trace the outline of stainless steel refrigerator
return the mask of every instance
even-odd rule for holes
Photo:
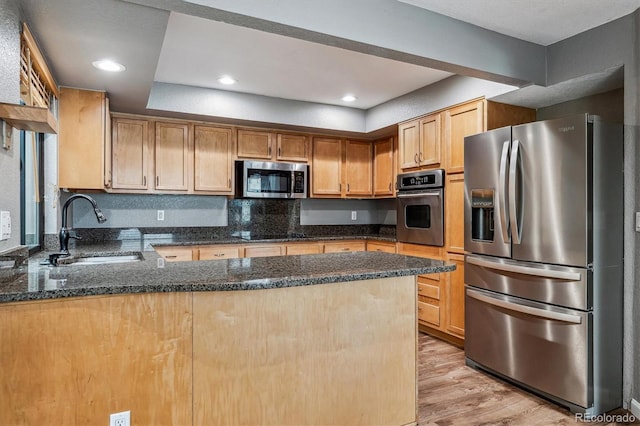
[[[522,386],[588,417],[620,407],[622,403],[623,267],[623,143],[621,126],[604,123],[599,117],[583,114],[569,117],[502,128],[465,138],[465,354],[468,365],[483,369]]]

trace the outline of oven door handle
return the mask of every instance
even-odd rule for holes
[[[534,276],[544,278],[548,278],[569,281],[580,281],[582,277],[581,273],[550,270],[533,267],[508,264],[491,261],[472,256],[466,256],[465,262],[478,266],[506,272],[510,272],[515,273]]]
[[[582,318],[577,315],[567,314],[551,311],[509,302],[490,296],[485,295],[471,289],[467,289],[467,295],[472,298],[485,303],[498,307],[513,311],[546,319],[576,324],[582,324]]]
[[[399,198],[417,198],[427,196],[434,196],[438,197],[442,195],[440,192],[424,192],[426,193],[414,194],[397,194],[398,199]]]

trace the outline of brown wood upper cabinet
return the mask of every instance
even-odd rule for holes
[[[376,197],[393,197],[395,193],[394,188],[394,183],[396,178],[395,174],[394,159],[394,138],[390,137],[382,140],[375,141],[373,145],[373,195]]]
[[[144,120],[119,117],[112,117],[112,189],[117,190],[146,190],[150,187],[148,176],[149,148],[149,120]]]
[[[272,161],[282,161],[305,162],[309,161],[309,146],[307,135],[291,134],[276,134],[266,131],[243,129],[238,129],[238,136],[237,157],[244,159],[262,159]]]
[[[189,175],[192,168],[191,162],[191,141],[189,135],[189,125],[185,123],[155,122],[155,189],[159,190],[176,191],[188,191],[190,186]]]
[[[80,189],[102,189],[111,184],[110,149],[110,132],[108,106],[108,99],[105,92],[62,87],[59,93],[58,176],[58,184],[59,188]]]
[[[196,125],[194,131],[194,189],[196,192],[203,191],[214,192],[222,194],[233,194],[233,137],[231,128],[222,128],[210,126]]]
[[[445,129],[444,133],[445,155],[445,169],[447,174],[456,173],[460,173],[464,171],[464,137],[483,132],[484,130],[484,101],[480,100],[475,102],[464,104],[446,111],[445,112]]]
[[[437,113],[407,122],[399,125],[399,167],[402,171],[429,166],[438,167],[441,162],[441,113]]]
[[[312,177],[312,197],[347,198],[352,197],[356,198],[371,197],[372,193],[373,149],[372,143],[368,141],[356,141],[326,138],[315,138],[313,144]]]

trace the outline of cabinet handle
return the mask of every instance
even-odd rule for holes
[[[228,187],[231,188],[231,178],[229,178],[228,181]]]
[[[414,157],[414,161],[416,164],[419,163],[418,158],[418,153],[415,153]]]
[[[339,183],[339,192],[342,192],[342,185],[343,184]]]
[[[341,250],[345,251],[349,251],[349,248],[346,248],[346,247]]]
[[[159,185],[159,176],[156,176],[156,187],[160,186]]]
[[[351,192],[350,191],[350,184],[347,184],[347,193]]]
[[[419,154],[419,162],[422,162],[423,160],[423,154],[421,151]]]
[[[223,253],[217,253],[213,255],[216,257],[223,257],[226,255]]]
[[[147,184],[146,181],[146,176],[143,176],[143,186],[147,187],[146,186]]]
[[[177,258],[177,255],[168,255],[164,257],[168,259]]]
[[[280,157],[281,155],[281,147],[278,147],[277,156]]]
[[[392,183],[389,183],[389,192],[393,191],[392,190]]]
[[[272,149],[270,145],[268,148],[268,156],[270,157],[272,153]]]

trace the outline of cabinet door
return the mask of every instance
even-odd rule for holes
[[[342,141],[338,139],[319,138],[315,138],[313,142],[312,179],[312,196],[329,197],[339,198],[342,194]]]
[[[464,251],[464,174],[446,175],[445,192],[445,243],[446,251],[463,254]]]
[[[421,166],[439,165],[441,161],[441,122],[441,114],[434,114],[420,119],[420,148],[418,157]]]
[[[187,191],[189,187],[190,163],[189,125],[180,123],[171,123],[157,122],[155,129],[155,168],[156,172],[155,183],[155,188],[159,190],[172,190]]]
[[[373,195],[377,197],[383,197],[387,196],[392,197],[394,194],[394,182],[395,178],[394,163],[394,138],[389,138],[382,140],[376,141],[373,146],[374,152],[373,183]]]
[[[464,280],[464,255],[449,253],[446,257],[446,261],[452,263],[456,263],[456,270],[446,274],[446,304],[445,323],[446,331],[460,337],[464,337],[464,321],[465,317],[464,308],[465,297]]]
[[[232,180],[233,176],[232,141],[232,133],[231,129],[206,126],[195,126],[194,135],[194,190],[215,192],[223,194],[233,194]]]
[[[345,160],[344,167],[345,171],[346,197],[370,197],[373,191],[372,184],[373,167],[372,163],[373,153],[372,143],[367,141],[346,141],[345,148]]]
[[[446,149],[445,168],[447,173],[460,173],[464,171],[464,137],[475,134],[480,133],[484,130],[484,114],[483,101],[476,101],[453,108],[445,112],[445,143]]]
[[[272,144],[273,134],[269,132],[248,130],[244,129],[238,129],[237,154],[238,158],[263,159],[268,160],[272,160]]]
[[[419,120],[415,120],[410,122],[404,123],[399,125],[398,144],[398,148],[399,166],[400,170],[404,170],[414,168],[419,166],[420,136],[420,129]]]
[[[130,119],[114,117],[112,121],[112,177],[113,181],[112,185],[113,189],[129,189],[146,190],[150,186],[147,178],[149,150],[148,129],[149,122],[145,120]]]
[[[307,162],[309,158],[309,148],[308,139],[305,135],[277,134],[277,146],[276,159],[280,161],[286,161]]]
[[[105,169],[106,100],[105,92],[84,90],[63,87],[60,89],[59,102],[58,162],[58,186],[62,188],[83,189],[104,189]]]

